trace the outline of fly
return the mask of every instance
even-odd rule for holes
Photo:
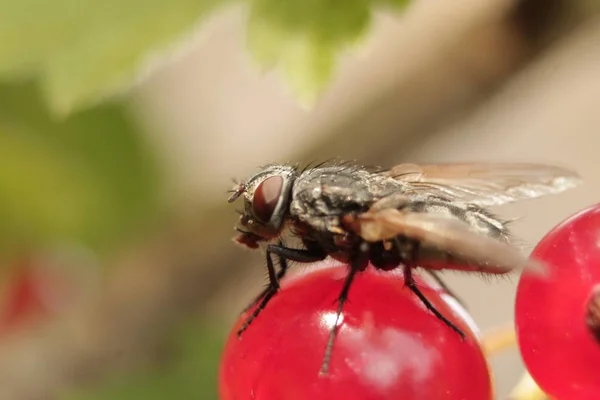
[[[406,285],[434,315],[464,339],[464,333],[436,309],[418,288],[412,275],[413,268],[420,267],[430,272],[444,268],[457,269],[492,274],[501,274],[524,268],[542,268],[512,247],[507,223],[488,211],[486,207],[558,193],[578,185],[581,179],[575,172],[555,166],[526,163],[463,163],[459,164],[401,164],[386,170],[369,168],[351,164],[323,165],[300,170],[296,165],[270,164],[231,190],[230,203],[243,196],[245,208],[239,219],[237,242],[255,250],[261,242],[265,242],[269,284],[246,310],[258,304],[238,331],[240,336],[279,290],[279,282],[288,271],[288,261],[310,263],[323,260],[329,256],[350,266],[338,299],[336,321],[328,337],[320,372],[327,374],[341,314],[355,276],[370,264],[381,271],[402,268]],[[287,248],[281,239],[286,233],[293,233],[302,241],[303,248]],[[272,255],[277,256],[281,268],[276,271]]]

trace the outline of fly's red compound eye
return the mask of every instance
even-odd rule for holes
[[[256,217],[263,222],[266,222],[270,220],[274,212],[283,188],[283,178],[280,176],[273,176],[266,179],[258,185],[253,196],[253,210]]]

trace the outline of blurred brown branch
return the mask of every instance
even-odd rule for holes
[[[158,355],[174,326],[204,303],[230,287],[232,276],[242,275],[250,254],[235,249],[229,239],[234,214],[228,204],[200,208],[199,217],[193,218],[194,210],[181,210],[166,228],[125,254],[116,263],[115,271],[101,297],[81,306],[63,319],[21,336],[8,339],[0,344],[0,398],[23,400],[54,399],[63,388],[97,381],[111,373],[134,369]],[[333,120],[324,120],[314,128],[329,132],[323,141],[314,144],[299,160],[330,157],[333,151],[381,164],[397,153],[400,146],[409,146],[417,132],[431,132],[438,124],[470,108],[497,88],[539,48],[531,44],[532,33],[523,29],[523,14],[515,13],[515,1],[511,7],[499,0],[475,10],[469,18],[449,26],[425,40],[424,54],[397,74],[392,66],[387,66],[388,72],[363,96],[362,88],[358,88],[361,97],[342,115]],[[348,93],[338,92],[322,110],[322,116],[335,107],[336,99],[347,97]],[[550,25],[546,22],[540,25],[535,37]],[[441,61],[446,74],[439,74]],[[481,53],[487,54],[483,60],[476,58]],[[398,63],[402,64],[402,54],[397,54]]]

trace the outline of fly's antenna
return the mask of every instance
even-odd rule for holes
[[[246,187],[245,183],[241,182],[239,183],[234,180],[236,179],[233,179],[237,187],[229,190],[226,192],[231,194],[230,195],[228,199],[228,203],[231,203],[237,200],[241,194],[245,192],[246,188]]]

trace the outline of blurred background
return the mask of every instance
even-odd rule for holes
[[[494,209],[505,218],[521,217],[512,227],[528,252],[557,222],[600,199],[600,134],[600,9],[596,1],[538,0],[401,1],[313,2],[262,0],[231,2],[213,0],[69,2],[0,0],[0,260],[3,266],[0,285],[0,399],[217,399],[216,381],[220,351],[232,321],[264,283],[262,254],[244,251],[230,242],[237,215],[225,199],[233,177],[243,179],[263,164],[280,161],[302,162],[338,157],[387,167],[401,162],[512,161],[546,162],[573,168],[583,176],[587,184],[563,194]],[[446,282],[462,297],[482,331],[512,322],[516,278],[487,282],[461,274],[445,273]],[[505,398],[524,370],[515,348],[492,358],[498,398]]]

